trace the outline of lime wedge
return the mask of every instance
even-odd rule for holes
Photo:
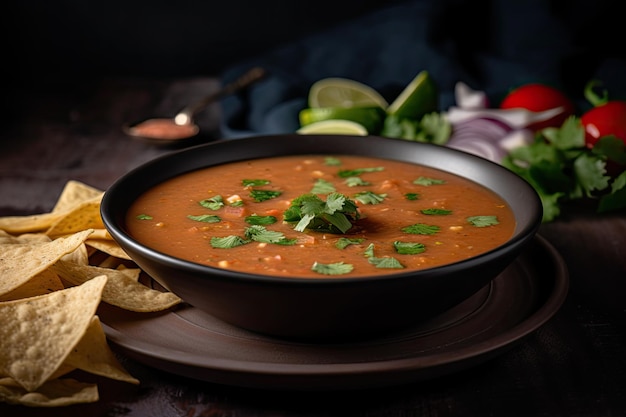
[[[438,110],[438,94],[436,86],[434,82],[427,71],[421,71],[405,88],[399,95],[387,108],[387,113],[402,118],[408,118],[418,120],[424,115]]]
[[[309,107],[315,108],[324,107],[341,107],[345,108],[362,107],[378,107],[386,109],[388,105],[387,101],[374,89],[366,85],[354,80],[342,78],[324,78],[316,82],[310,87],[308,99]]]
[[[339,119],[347,120],[355,122],[366,128],[368,132],[374,134],[379,132],[383,125],[386,114],[382,108],[378,107],[355,107],[351,108],[331,107],[322,107],[318,108],[306,108],[300,111],[299,115],[300,125],[305,126],[314,123],[326,120]]]
[[[312,123],[297,130],[296,133],[301,134],[327,134],[352,135],[365,136],[369,133],[366,128],[358,123],[349,120],[333,119]]]

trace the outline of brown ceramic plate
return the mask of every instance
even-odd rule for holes
[[[145,364],[180,375],[216,383],[257,388],[304,390],[322,390],[371,388],[406,383],[441,376],[479,364],[506,350],[548,321],[561,306],[567,294],[569,280],[566,266],[557,251],[543,238],[537,235],[528,249],[491,283],[467,300],[447,312],[399,334],[372,340],[341,344],[306,344],[268,337],[231,326],[192,307],[186,306],[171,312],[149,315],[126,312],[103,304],[98,312],[108,338],[129,356]]]

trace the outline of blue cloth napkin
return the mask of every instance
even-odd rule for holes
[[[586,104],[582,96],[585,83],[593,78],[601,80],[614,98],[626,98],[626,62],[623,50],[614,55],[605,43],[599,42],[600,36],[617,36],[619,25],[610,26],[613,2],[609,1],[598,4],[582,0],[567,2],[536,0],[513,2],[506,0],[413,0],[390,5],[327,30],[287,42],[282,46],[262,55],[244,60],[223,72],[223,83],[231,81],[252,66],[259,65],[268,69],[268,76],[241,94],[222,100],[223,116],[220,135],[226,139],[261,134],[293,133],[299,126],[298,112],[307,106],[308,90],[312,83],[325,77],[343,77],[356,80],[376,88],[390,103],[421,70],[428,70],[440,91],[439,106],[442,111],[454,104],[454,85],[460,80],[474,89],[485,91],[493,105],[497,105],[506,92],[518,85],[529,82],[543,82],[563,90],[584,108]]]

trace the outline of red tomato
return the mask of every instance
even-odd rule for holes
[[[523,108],[532,111],[538,112],[553,109],[561,106],[564,110],[559,114],[547,120],[529,125],[528,128],[534,130],[539,130],[548,127],[560,127],[565,120],[575,112],[575,107],[569,98],[558,89],[539,83],[532,83],[523,85],[513,90],[506,95],[500,105],[500,109],[506,109]]]
[[[626,145],[626,101],[620,101],[614,100],[592,108],[581,116],[581,122],[585,129],[585,138],[587,147],[592,148],[599,139],[604,136],[613,135],[621,139]]]

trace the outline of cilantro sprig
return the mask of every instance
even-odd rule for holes
[[[338,234],[342,234],[349,230],[360,216],[355,202],[344,195],[336,192],[326,195],[326,201],[314,194],[305,194],[293,199],[290,206],[283,214],[283,218],[285,222],[295,224],[295,230],[301,232],[307,229]]]
[[[550,222],[560,215],[563,204],[572,201],[584,199],[598,200],[597,211],[602,212],[626,208],[626,171],[614,178],[607,174],[606,165],[608,160],[626,161],[626,153],[623,142],[614,136],[603,137],[593,149],[588,149],[585,145],[584,129],[578,117],[571,116],[558,128],[546,128],[539,132],[531,144],[513,149],[503,160],[502,164],[529,182],[537,192],[543,205],[543,222]]]

